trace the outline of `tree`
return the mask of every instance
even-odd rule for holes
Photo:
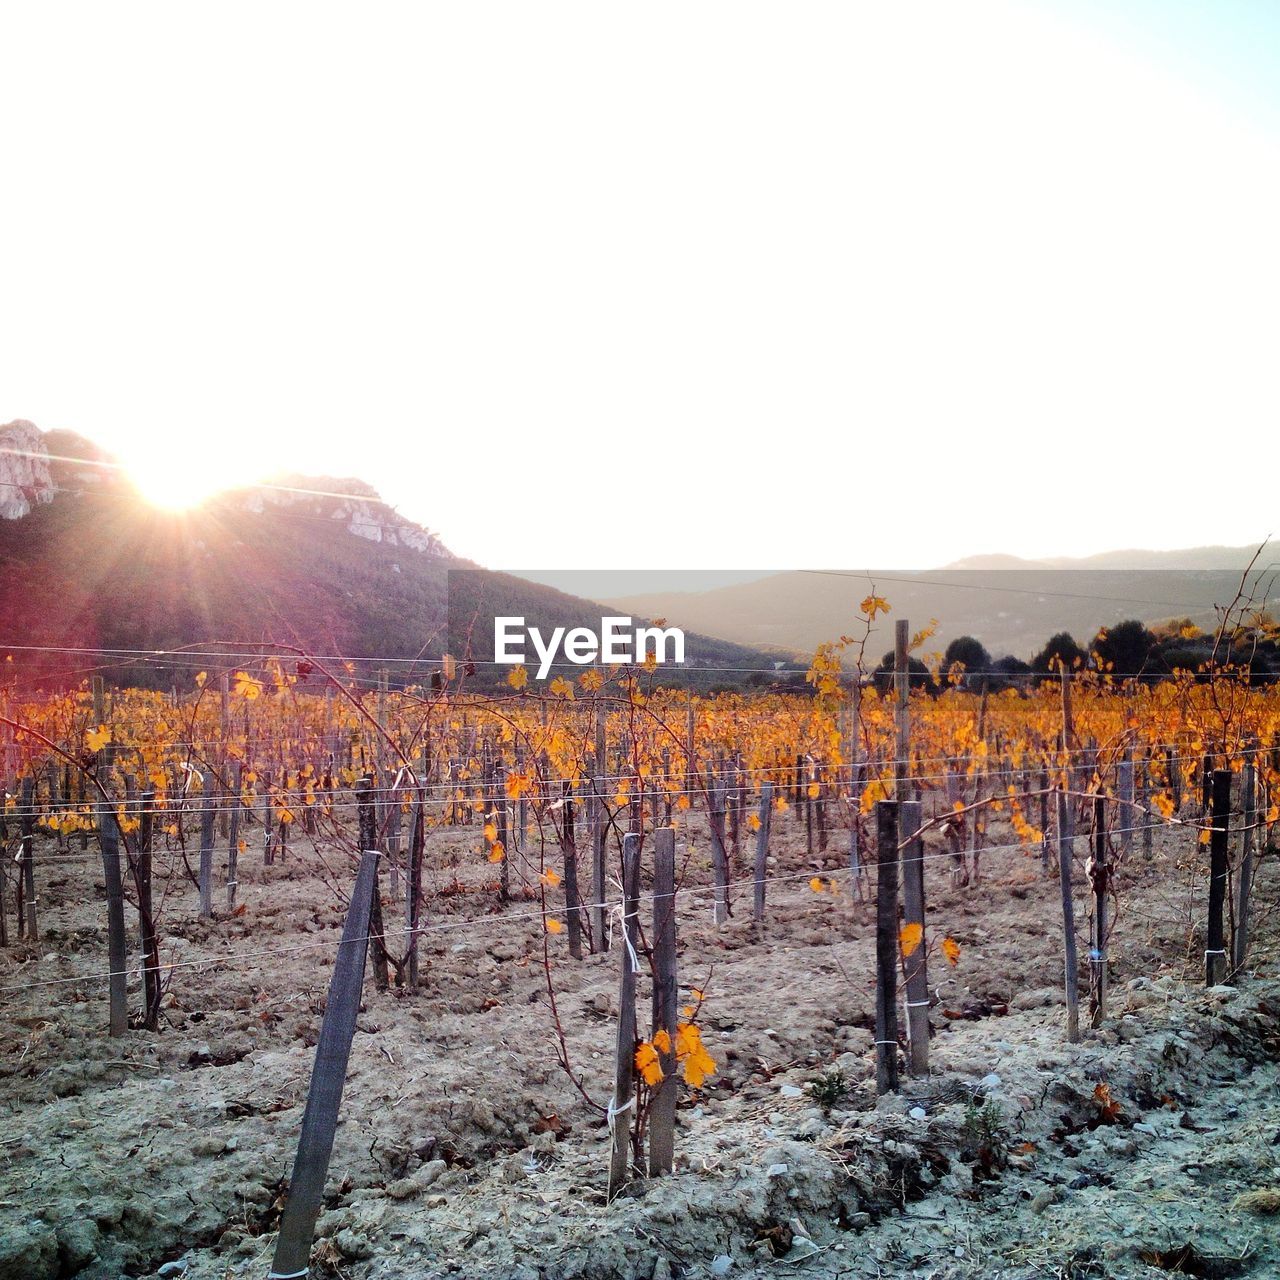
[[[1053,636],[1033,659],[1031,664],[1032,670],[1038,673],[1054,673],[1061,669],[1070,671],[1084,666],[1088,656],[1084,650],[1068,632],[1060,632]]]
[[[1113,628],[1100,630],[1093,643],[1094,649],[1111,674],[1118,676],[1134,676],[1154,673],[1151,659],[1159,641],[1141,621],[1132,619],[1120,623]]]
[[[960,664],[966,672],[988,672],[991,666],[991,656],[984,646],[973,636],[966,635],[957,638],[948,645],[944,655],[943,666],[944,672],[956,664]]]
[[[910,690],[923,689],[932,695],[937,692],[932,674],[923,661],[913,657],[908,657],[908,681]],[[883,694],[893,690],[894,654],[891,650],[884,657],[873,673],[875,686],[879,692]]]

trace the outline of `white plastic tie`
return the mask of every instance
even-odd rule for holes
[[[608,907],[609,929],[609,941],[612,946],[615,920],[620,927],[623,941],[627,950],[633,974],[639,974],[640,970],[639,958],[632,944],[629,931],[626,927],[625,918],[625,903],[618,903]]]
[[[607,1117],[610,1134],[614,1133],[617,1117],[633,1108],[635,1103],[635,1097],[630,1098],[623,1106],[616,1106],[616,1097],[610,1096],[607,1112]]]

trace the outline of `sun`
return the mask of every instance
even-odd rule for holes
[[[205,455],[150,457],[130,462],[126,469],[127,477],[143,499],[151,506],[171,512],[182,512],[198,507],[216,494],[243,482],[217,466]]]

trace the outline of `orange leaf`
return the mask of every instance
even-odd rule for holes
[[[953,967],[957,965],[961,954],[961,949],[958,943],[952,937],[948,936],[942,940],[941,948],[946,959]]]
[[[900,931],[900,941],[904,957],[910,957],[919,947],[923,938],[923,926],[919,923],[913,922],[903,926]]]

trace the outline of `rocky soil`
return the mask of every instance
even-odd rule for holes
[[[934,1033],[931,1074],[880,1100],[873,1089],[873,910],[851,896],[836,832],[828,855],[806,856],[803,833],[790,819],[778,823],[766,926],[753,927],[745,885],[726,926],[711,923],[706,840],[694,822],[679,909],[681,987],[706,990],[700,1021],[719,1073],[679,1105],[676,1173],[606,1204],[607,1122],[620,953],[569,960],[564,934],[546,938],[553,987],[572,1067],[595,1106],[583,1099],[556,1061],[541,919],[528,898],[499,908],[476,827],[434,831],[422,991],[365,992],[311,1274],[360,1280],[400,1277],[569,1278],[820,1277],[1032,1277],[1280,1276],[1280,981],[1275,860],[1264,861],[1256,892],[1256,945],[1236,987],[1203,988],[1204,863],[1189,835],[1161,833],[1150,861],[1135,850],[1119,878],[1108,1018],[1076,1046],[1065,1042],[1058,882],[1020,849],[987,853],[979,887],[953,887],[946,858],[927,862]],[[39,842],[42,941],[0,950],[0,1280],[166,1276],[227,1280],[267,1275],[345,903],[334,887],[350,879],[342,854],[296,846],[283,866],[241,861],[241,914],[203,924],[178,862],[162,919],[172,971],[161,1033],[106,1037],[104,907],[97,859]],[[944,933],[963,948],[953,971],[935,948]],[[1087,920],[1083,875],[1075,907]]]

